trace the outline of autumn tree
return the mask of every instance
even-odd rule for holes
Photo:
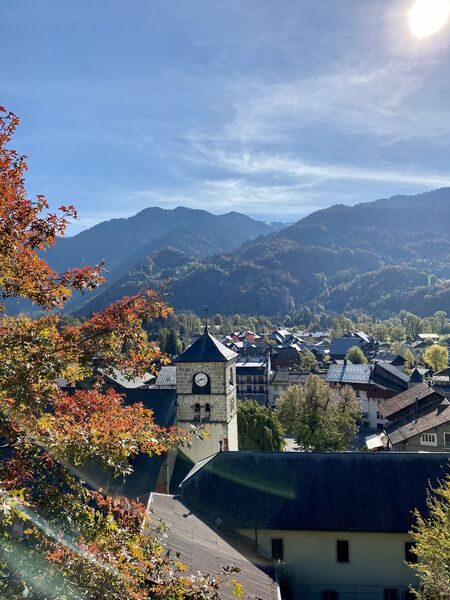
[[[239,401],[237,409],[239,448],[241,450],[270,451],[281,451],[284,447],[284,436],[282,427],[275,412],[271,409],[261,405],[254,401]]]
[[[349,361],[354,364],[367,364],[367,359],[362,350],[357,346],[351,346],[353,347],[349,348],[346,354],[345,358]]]
[[[279,398],[276,411],[280,422],[285,430],[293,434],[297,444],[305,450],[318,451],[335,451],[348,450],[357,433],[360,416],[360,407],[352,389],[347,386],[336,389],[332,388],[317,375],[309,375],[304,386],[291,386]]]
[[[434,344],[425,349],[423,355],[423,359],[427,365],[428,365],[435,371],[439,371],[446,368],[448,365],[448,351],[447,347],[438,344]]]
[[[429,491],[427,501],[429,514],[426,518],[417,511],[415,512],[416,521],[411,532],[415,545],[414,552],[419,560],[409,565],[416,571],[420,579],[420,590],[416,594],[419,600],[448,600],[450,596],[450,475],[433,491]]]
[[[93,358],[100,356],[105,373],[118,368],[130,379],[151,369],[154,361],[165,361],[155,344],[150,343],[142,326],[143,319],[164,318],[171,312],[163,300],[163,292],[143,291],[136,296],[124,298],[82,323],[66,323],[51,309],[60,308],[74,291],[84,293],[102,282],[101,265],[55,273],[44,259],[44,251],[64,234],[68,220],[77,216],[74,207],[61,207],[58,214],[49,211],[46,199],[39,195],[34,201],[27,198],[24,182],[27,161],[9,146],[18,121],[17,117],[0,108],[0,299],[24,298],[32,302],[45,313],[37,319],[7,316],[2,305],[0,313],[0,440],[1,445],[0,478],[0,597],[12,600],[27,598],[142,600],[149,598],[218,598],[220,581],[230,578],[230,572],[216,578],[187,573],[184,566],[165,552],[156,530],[150,535],[144,533],[143,523],[150,529],[143,505],[120,498],[107,498],[99,491],[86,486],[78,475],[87,461],[94,461],[115,475],[126,476],[131,471],[130,460],[139,453],[160,454],[177,442],[187,440],[185,435],[173,429],[162,429],[154,423],[151,412],[140,403],[125,407],[123,398],[112,390],[102,395],[100,385],[89,391],[78,391],[71,395],[61,391],[55,383],[58,378],[73,382],[93,375]]]

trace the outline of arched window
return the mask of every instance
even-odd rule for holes
[[[196,422],[200,421],[200,414],[201,408],[199,403],[196,403],[194,409],[194,422]]]
[[[205,421],[209,421],[211,417],[211,407],[209,403],[206,403],[205,408]]]

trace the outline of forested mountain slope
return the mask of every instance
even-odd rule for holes
[[[221,253],[206,258],[192,257],[192,252],[182,245],[173,244],[170,265],[164,263],[164,255],[154,252],[130,270],[113,285],[83,307],[83,311],[100,308],[110,301],[145,286],[154,286],[164,278],[171,278],[172,302],[176,309],[200,310],[202,305],[208,304],[213,312],[229,313],[276,314],[292,311],[306,304],[316,310],[339,311],[358,309],[380,317],[405,309],[424,315],[439,309],[450,310],[450,187],[415,196],[398,196],[350,207],[338,205],[314,213],[281,231],[249,242],[228,254]]]

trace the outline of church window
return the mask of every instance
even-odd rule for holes
[[[349,542],[346,540],[337,540],[336,543],[336,548],[337,562],[344,563],[349,563]]]

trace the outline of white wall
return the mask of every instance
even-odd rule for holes
[[[294,575],[296,586],[323,586],[323,589],[346,585],[361,586],[378,586],[385,588],[408,585],[417,583],[413,570],[405,564],[404,543],[412,540],[407,534],[389,533],[339,532],[260,530],[238,530],[243,534],[255,541],[257,552],[271,559],[271,538],[282,538],[284,547],[284,560],[287,571]],[[336,540],[349,540],[350,563],[338,563],[336,555]]]

